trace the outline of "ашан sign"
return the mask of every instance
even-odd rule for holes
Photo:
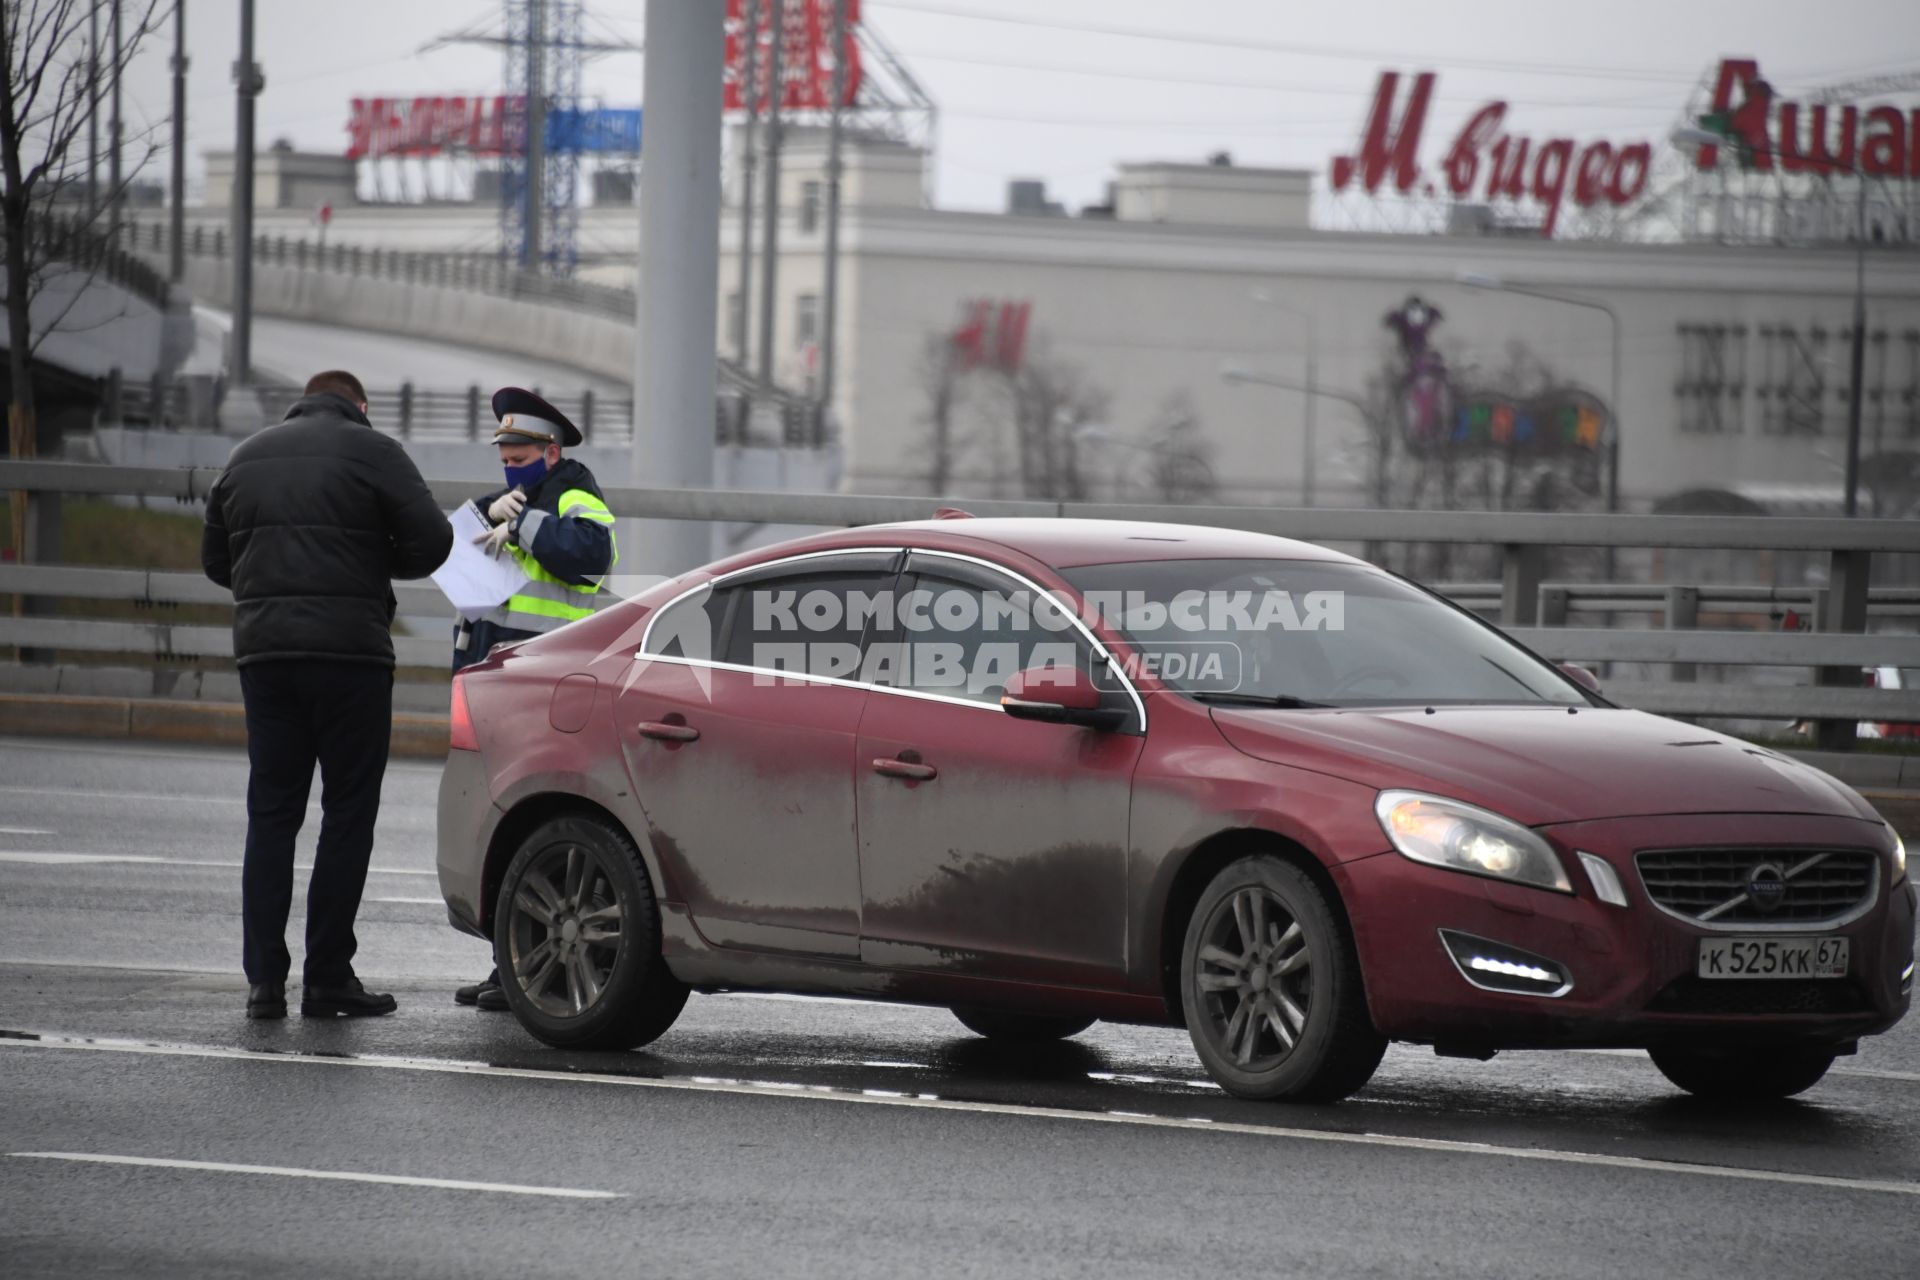
[[[1585,208],[1601,202],[1620,207],[1634,201],[1646,187],[1652,159],[1652,145],[1644,141],[1621,144],[1593,140],[1582,146],[1569,137],[1536,139],[1506,130],[1507,102],[1489,102],[1467,120],[1442,159],[1439,176],[1426,175],[1419,160],[1437,74],[1423,71],[1414,76],[1404,103],[1400,103],[1400,73],[1382,71],[1357,155],[1336,157],[1332,166],[1332,189],[1343,192],[1357,180],[1370,195],[1386,184],[1399,193],[1485,200],[1533,200],[1544,206],[1543,235],[1552,236],[1565,203]]]

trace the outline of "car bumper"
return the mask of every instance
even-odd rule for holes
[[[1373,1019],[1389,1038],[1471,1049],[1591,1046],[1642,1047],[1661,1043],[1852,1039],[1884,1030],[1906,1013],[1911,996],[1916,896],[1911,877],[1889,886],[1884,863],[1872,908],[1845,924],[1768,935],[1846,937],[1851,945],[1845,978],[1710,980],[1696,976],[1700,939],[1743,933],[1704,927],[1662,912],[1650,899],[1635,868],[1634,850],[1652,847],[1885,846],[1884,828],[1847,819],[1769,815],[1762,817],[1635,819],[1575,824],[1546,830],[1576,887],[1572,896],[1439,869],[1387,853],[1344,864],[1339,873],[1352,916]],[[1517,993],[1485,990],[1470,981],[1440,935],[1446,929],[1552,960],[1567,977],[1566,990]],[[1597,854],[1613,867],[1629,900],[1625,908],[1600,902],[1576,858],[1575,849]]]
[[[437,810],[437,870],[441,891],[447,905],[451,925],[465,932],[485,938],[485,854],[501,814],[491,800],[483,757],[475,751],[450,750],[441,780]]]

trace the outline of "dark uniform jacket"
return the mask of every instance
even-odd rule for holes
[[[611,571],[615,558],[614,530],[604,518],[605,498],[589,468],[572,458],[562,458],[527,495],[527,503],[515,521],[514,543],[547,573],[566,583],[581,586],[596,585]],[[538,631],[510,626],[502,620],[512,612],[503,608],[492,616],[457,622],[453,666],[455,672],[482,659],[495,645],[532,638]],[[474,504],[483,514],[507,490],[503,488],[477,498]],[[562,499],[581,490],[595,500],[585,512],[575,501],[563,507]]]
[[[418,470],[399,443],[372,428],[357,406],[334,394],[305,397],[292,407],[285,421],[256,433],[235,448],[209,496],[202,546],[202,564],[209,579],[232,589],[235,601],[234,650],[239,665],[283,659],[340,660],[394,666],[390,629],[396,608],[390,580],[426,577],[444,563],[452,547],[452,530]]]

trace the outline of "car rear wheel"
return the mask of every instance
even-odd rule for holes
[[[529,1032],[551,1046],[575,1048],[630,1048],[654,1040],[674,1023],[689,992],[667,969],[661,955],[659,915],[650,881],[637,849],[624,833],[595,818],[571,816],[547,820],[527,837],[505,871],[495,913],[495,952],[503,990],[516,1017]]]
[[[1249,857],[1226,866],[1203,891],[1190,920],[1182,950],[1181,991],[1186,1021],[1196,1050],[1211,1075],[1229,1092],[1243,1098],[1333,1102],[1362,1088],[1378,1066],[1387,1044],[1369,1020],[1357,955],[1346,923],[1322,889],[1302,870],[1275,858]]]
[[[1831,1048],[1815,1045],[1796,1045],[1757,1049],[1750,1047],[1737,1051],[1721,1051],[1669,1048],[1651,1048],[1648,1053],[1656,1067],[1676,1086],[1704,1099],[1727,1102],[1757,1102],[1784,1099],[1806,1091],[1823,1077],[1837,1056]]]
[[[989,1040],[1017,1043],[1036,1043],[1061,1040],[1076,1035],[1090,1027],[1097,1020],[1091,1017],[1034,1015],[970,1006],[955,1006],[951,1011],[964,1026]]]

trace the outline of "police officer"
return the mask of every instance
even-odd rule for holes
[[[475,541],[491,554],[512,556],[529,579],[512,597],[475,619],[461,618],[456,628],[453,668],[456,672],[483,659],[495,645],[531,638],[592,614],[600,601],[602,583],[617,559],[613,517],[591,472],[581,462],[563,457],[563,449],[580,445],[583,436],[565,415],[536,394],[513,386],[496,391],[491,404],[499,425],[493,437],[504,469],[506,488],[474,500],[491,528]],[[495,1012],[509,1008],[495,971],[483,982],[457,989],[455,1001]]]

